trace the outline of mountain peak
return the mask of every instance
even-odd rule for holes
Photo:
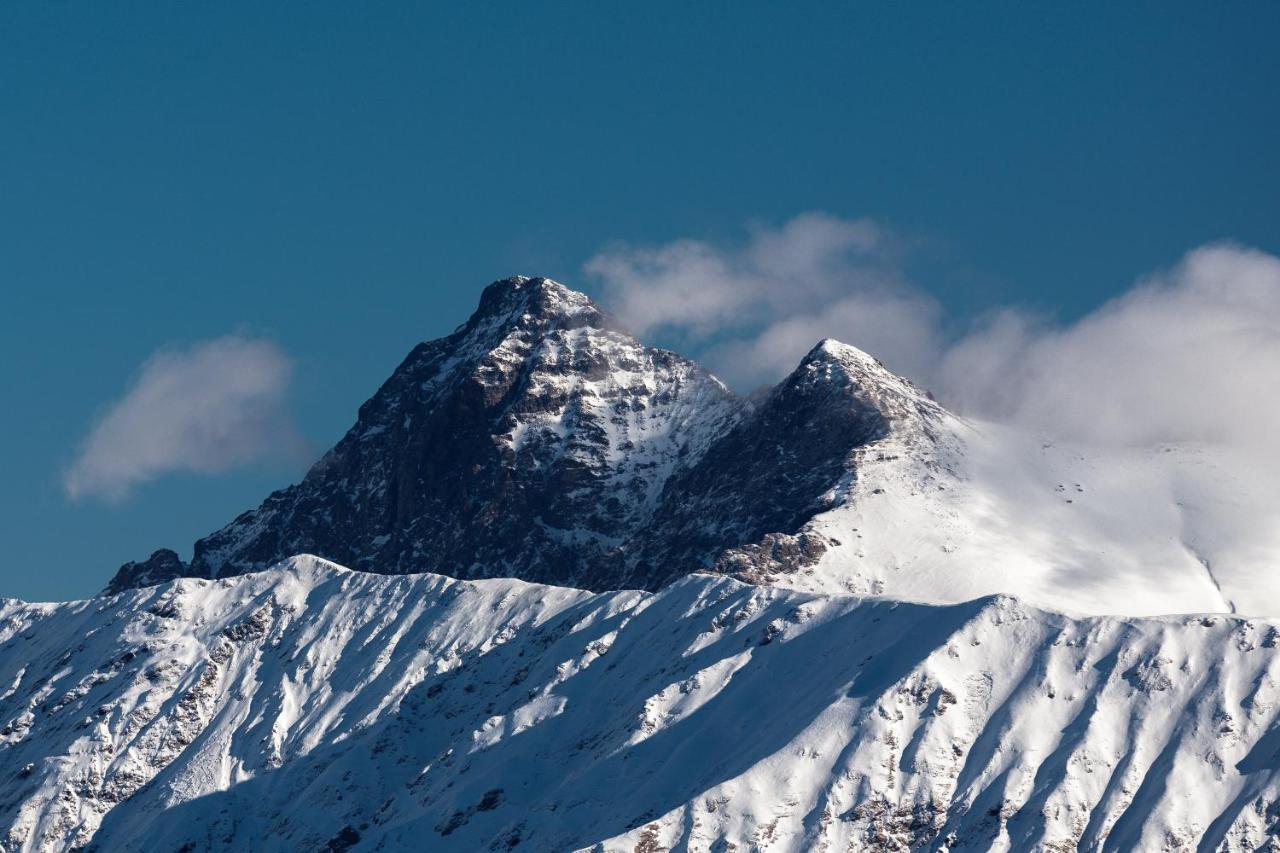
[[[831,361],[877,367],[884,369],[880,361],[862,350],[833,338],[824,338],[814,346],[802,361],[807,362]]]
[[[485,287],[472,321],[496,319],[501,322],[517,322],[526,317],[564,322],[569,321],[575,326],[592,326],[603,327],[609,324],[606,315],[585,295],[549,278],[517,275],[495,281]]]
[[[632,586],[656,588],[676,576],[713,565],[721,552],[777,535],[790,536],[832,501],[827,497],[848,476],[851,451],[888,435],[896,423],[917,423],[929,400],[865,352],[829,339],[821,342],[759,408],[737,398],[704,369],[675,353],[645,346],[617,327],[587,296],[548,278],[519,275],[490,283],[469,320],[447,337],[419,344],[357,414],[356,423],[298,484],[272,494],[258,507],[196,543],[189,565],[167,550],[122,568],[111,589],[139,586],[182,575],[217,578],[259,570],[293,554],[310,553],[362,570],[394,574],[432,570],[465,578],[508,576],[600,590]],[[813,560],[817,548],[804,546],[787,565]]]
[[[822,339],[804,358],[799,366],[779,388],[813,388],[820,385],[829,390],[834,387],[849,392],[859,399],[869,403],[890,419],[924,415],[941,415],[944,411],[928,392],[885,367],[879,360],[862,350],[831,338]]]
[[[166,548],[156,549],[146,560],[126,562],[119,570],[104,590],[104,594],[114,594],[129,589],[154,585],[185,576],[188,568],[175,552]]]

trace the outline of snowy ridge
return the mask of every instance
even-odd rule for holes
[[[312,557],[297,557],[270,571],[213,581],[187,580],[66,605],[0,603],[0,850],[57,850],[89,844],[99,849],[562,850],[1258,850],[1280,835],[1280,628],[1272,622],[1224,616],[1072,619],[997,596],[945,607],[810,594],[694,574],[660,591],[595,594],[510,580],[463,582],[435,575],[388,576],[351,572]]]
[[[814,517],[804,529],[829,544],[820,559],[773,582],[812,591],[876,594],[940,604],[1005,592],[1042,606],[1084,613],[1144,615],[1209,612],[1280,617],[1280,526],[1255,522],[1277,503],[1273,483],[1232,478],[1227,472],[1244,468],[1223,458],[1221,450],[1189,444],[1154,448],[1104,448],[1061,442],[1003,425],[964,421],[944,414],[925,441],[909,431],[899,431],[858,451],[857,475],[839,505]]]

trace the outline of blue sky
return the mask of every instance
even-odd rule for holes
[[[0,376],[6,416],[0,420],[0,595],[50,600],[92,594],[121,562],[165,544],[186,553],[193,541],[296,477],[351,424],[355,410],[417,341],[445,334],[467,316],[485,282],[520,271],[608,291],[582,267],[605,247],[694,239],[710,246],[741,245],[750,222],[776,228],[810,210],[846,221],[869,217],[896,236],[898,269],[955,324],[1010,303],[1070,322],[1201,244],[1223,239],[1280,254],[1280,7],[1275,4],[983,4],[981,13],[957,4],[422,4],[11,3],[0,5]],[[289,453],[268,454],[221,474],[174,473],[137,486],[123,499],[69,498],[62,478],[86,435],[157,350],[181,351],[227,334],[272,343],[293,365],[283,402],[296,431]]]

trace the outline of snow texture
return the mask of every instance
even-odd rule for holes
[[[460,581],[431,574],[390,576],[355,572],[303,555],[265,572],[216,580],[185,579],[77,603],[0,605],[0,849],[9,850],[528,850],[1273,850],[1280,831],[1280,625],[1230,616],[1067,618],[1000,595],[946,607],[797,592],[695,573],[659,591],[594,593],[507,580]]]
[[[418,346],[360,412],[355,426],[303,479],[196,544],[190,563],[167,549],[121,568],[102,597],[59,605],[0,601],[0,850],[133,849],[664,851],[1280,850],[1280,526],[1253,523],[1275,501],[1274,484],[1232,478],[1243,467],[1220,447],[1099,448],[958,417],[858,348],[822,340],[778,387],[744,400],[690,361],[631,339],[584,296],[545,279],[513,278],[489,285],[474,316],[451,336]]]

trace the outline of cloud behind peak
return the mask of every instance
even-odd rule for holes
[[[848,220],[817,212],[802,214],[776,228],[758,224],[750,226],[745,244],[725,247],[687,238],[656,247],[611,246],[585,264],[586,273],[600,282],[603,300],[628,328],[641,335],[661,333],[701,351],[713,369],[734,385],[747,386],[774,380],[794,366],[819,338],[834,336],[874,352],[891,367],[903,373],[921,369],[922,344],[932,340],[941,309],[931,297],[908,284],[896,264],[896,242],[888,231],[869,219]]]
[[[810,212],[776,228],[755,226],[745,244],[729,247],[685,239],[653,248],[614,246],[589,261],[585,270],[599,280],[605,303],[640,333],[659,331],[674,336],[730,382],[744,388],[781,379],[816,341],[831,336],[866,350],[929,389],[954,410],[973,417],[1019,424],[1062,438],[1109,444],[1143,445],[1189,441],[1248,447],[1258,459],[1280,459],[1269,447],[1280,430],[1280,258],[1225,242],[1194,249],[1168,270],[1145,277],[1125,293],[1070,324],[1048,322],[1017,306],[1000,307],[953,335],[938,301],[908,280],[898,261],[895,236],[868,219],[848,220]]]

